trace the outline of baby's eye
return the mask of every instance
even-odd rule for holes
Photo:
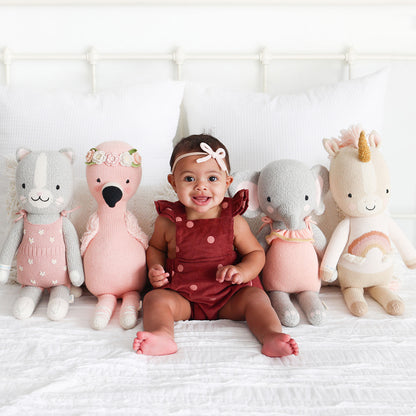
[[[193,182],[195,180],[194,177],[190,176],[187,176],[183,179],[187,182]]]
[[[214,182],[218,180],[218,177],[214,176],[211,176],[207,179],[211,182]]]

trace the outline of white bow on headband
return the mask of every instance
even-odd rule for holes
[[[206,161],[212,158],[216,160],[218,164],[223,171],[227,172],[227,169],[226,164],[224,160],[226,156],[226,152],[223,148],[219,148],[215,151],[207,144],[204,142],[200,142],[200,146],[203,151],[207,153],[207,155],[203,157],[196,160],[197,163],[201,163]]]
[[[200,163],[210,160],[211,158],[215,160],[218,164],[221,169],[227,173],[228,171],[226,164],[224,160],[226,156],[226,151],[222,148],[218,148],[215,152],[206,142],[201,142],[200,145],[201,149],[205,152],[192,152],[183,154],[177,157],[174,162],[172,168],[172,172],[173,172],[178,162],[182,159],[189,156],[199,155],[203,155],[203,157],[197,159],[195,162]]]

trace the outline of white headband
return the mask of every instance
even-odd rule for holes
[[[227,173],[229,173],[225,163],[224,158],[226,157],[226,153],[223,148],[219,148],[215,151],[207,144],[205,142],[201,142],[200,145],[201,149],[205,152],[192,152],[183,154],[177,157],[174,162],[172,168],[172,172],[173,172],[178,162],[182,159],[189,156],[199,155],[203,155],[205,157],[198,158],[195,162],[200,163],[207,161],[211,159],[215,159],[221,169]]]

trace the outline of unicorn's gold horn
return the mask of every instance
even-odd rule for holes
[[[358,144],[358,156],[360,161],[363,162],[369,162],[371,159],[371,152],[365,136],[365,132],[361,131]]]

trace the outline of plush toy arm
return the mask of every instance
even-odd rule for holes
[[[312,223],[311,226],[312,226],[314,242],[314,246],[316,251],[319,258],[320,260],[323,257],[327,243],[326,237],[317,225]]]
[[[79,287],[84,283],[84,275],[82,261],[81,257],[78,237],[75,228],[68,218],[64,217],[63,220],[63,233],[66,249],[66,254],[69,276],[70,279],[73,285]]]
[[[388,217],[389,232],[391,239],[398,250],[406,266],[412,269],[416,268],[416,249],[408,239],[402,230],[395,221]]]
[[[0,283],[6,283],[8,279],[10,272],[11,265],[16,252],[21,242],[23,234],[23,218],[15,223],[13,225],[3,245],[2,249],[0,253]]]
[[[147,249],[149,245],[148,242],[148,238],[146,234],[142,231],[135,216],[129,211],[127,211],[126,214],[125,218],[126,226],[128,231],[136,240],[142,244],[145,250]]]
[[[347,218],[340,222],[334,231],[326,249],[321,263],[320,270],[320,276],[323,281],[330,282],[335,280],[337,276],[336,269],[337,264],[340,257],[343,251],[348,240],[349,231],[350,227],[350,222],[348,218]]]
[[[94,238],[98,232],[99,228],[99,219],[97,213],[98,212],[94,212],[89,218],[87,223],[86,230],[81,238],[81,256],[83,256],[88,247],[90,243]]]
[[[270,232],[270,227],[268,226],[264,226],[256,235],[256,237],[258,241],[266,253],[268,251],[269,245],[266,240],[265,238]]]

